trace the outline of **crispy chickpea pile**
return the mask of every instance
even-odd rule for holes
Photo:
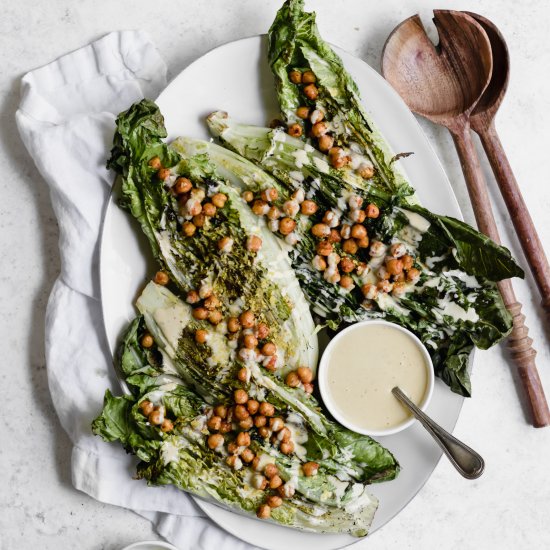
[[[313,373],[310,368],[306,367],[300,367],[293,371],[288,373],[285,378],[285,383],[289,386],[294,388],[301,387],[306,393],[311,394],[314,388],[313,383]]]
[[[197,289],[193,289],[188,292],[186,296],[186,302],[193,307],[192,315],[194,319],[201,321],[207,321],[214,326],[219,325],[223,320],[222,306],[221,302],[214,293],[212,288],[208,283],[204,283]],[[198,329],[195,334],[195,339],[197,343],[202,344],[206,343],[208,336],[208,331],[204,329]]]
[[[204,189],[198,186],[194,186],[192,182],[189,178],[178,175],[170,188],[173,194],[177,197],[178,205],[178,213],[181,219],[182,232],[187,237],[191,237],[196,233],[197,229],[205,226],[208,221],[216,216],[218,210],[224,208],[228,197],[223,193],[217,193],[211,196],[207,197]],[[159,157],[154,157],[148,163],[157,173],[158,179],[166,183],[172,175],[169,169],[162,167]]]
[[[317,145],[318,150],[328,155],[328,159],[331,166],[336,169],[342,169],[352,163],[351,151],[342,145],[337,143],[337,139],[332,130],[331,123],[325,119],[326,114],[317,102],[320,92],[315,74],[310,70],[303,71],[294,69],[289,72],[289,78],[299,89],[304,98],[304,105],[300,105],[296,110],[296,116],[301,122],[294,122],[288,125],[287,132],[294,137],[300,137],[305,134],[312,139],[313,143]],[[375,173],[373,164],[365,158],[364,161],[354,166],[355,173],[365,179],[371,179]]]
[[[147,417],[150,424],[154,426],[160,427],[161,431],[166,433],[172,431],[174,427],[173,423],[166,415],[166,408],[162,405],[155,406],[150,400],[144,400],[139,404],[139,408],[143,415]]]
[[[284,498],[291,498],[294,494],[294,487],[290,484],[285,484],[279,474],[278,467],[272,463],[263,463],[260,457],[251,448],[254,439],[269,439],[274,446],[278,447],[281,453],[289,455],[295,451],[291,432],[281,417],[276,415],[276,408],[269,402],[260,402],[250,397],[245,389],[236,389],[233,394],[233,404],[229,405],[221,404],[215,405],[207,422],[208,431],[207,444],[209,448],[218,452],[227,452],[226,464],[232,469],[239,470],[245,465],[250,466],[255,472],[251,482],[255,488],[266,492],[266,500],[258,509],[258,517],[269,517],[271,510],[281,505]],[[311,462],[303,465],[304,476],[315,475],[317,471]]]

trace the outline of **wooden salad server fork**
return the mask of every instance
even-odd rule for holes
[[[539,237],[495,128],[494,119],[506,92],[508,84],[510,67],[508,50],[504,38],[496,26],[489,20],[477,14],[465,12],[472,17],[482,26],[488,37],[492,49],[493,68],[491,78],[487,87],[471,113],[470,120],[471,127],[479,136],[493,171],[525,255],[542,297],[542,307],[550,321],[550,266]]]
[[[446,10],[434,10],[434,21],[439,34],[440,43],[436,48],[428,37],[418,15],[413,16],[398,25],[387,39],[382,56],[382,71],[384,76],[402,97],[412,111],[437,124],[443,125],[451,132],[461,163],[479,230],[499,244],[500,240],[485,181],[470,131],[470,115],[490,81],[492,72],[491,44],[483,28],[470,16],[462,12]],[[513,329],[507,341],[511,356],[517,366],[519,377],[527,398],[534,427],[542,427],[550,424],[550,413],[535,363],[536,352],[532,347],[521,306],[517,300],[510,280],[505,280],[497,283],[505,304],[513,318]]]

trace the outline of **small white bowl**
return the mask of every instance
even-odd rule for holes
[[[147,541],[137,542],[123,548],[120,550],[158,550],[162,549],[171,550],[178,550],[176,547],[166,542],[154,540],[152,541]]]
[[[353,431],[364,435],[375,436],[385,436],[395,434],[405,429],[414,423],[415,419],[413,416],[400,424],[384,430],[374,430],[366,429],[356,425],[352,422],[341,415],[338,409],[332,400],[328,386],[327,374],[327,370],[330,353],[336,343],[352,331],[357,330],[364,326],[379,325],[389,326],[408,335],[416,345],[424,357],[427,370],[427,390],[424,395],[422,402],[418,405],[421,410],[426,411],[432,396],[435,376],[431,358],[426,348],[418,338],[411,331],[397,324],[381,320],[369,320],[356,323],[346,328],[337,334],[330,342],[324,351],[321,359],[318,371],[318,381],[319,389],[325,405],[330,412],[337,421],[344,426]],[[367,356],[364,360],[368,360]]]

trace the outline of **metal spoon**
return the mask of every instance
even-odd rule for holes
[[[405,394],[399,387],[394,387],[392,390],[393,395],[405,406],[430,434],[460,474],[467,479],[475,479],[481,476],[484,470],[484,460],[478,453],[446,431],[417,407]]]

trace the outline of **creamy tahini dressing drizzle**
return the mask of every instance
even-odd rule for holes
[[[341,337],[330,350],[327,367],[327,387],[330,398],[340,415],[358,427],[367,430],[384,430],[401,424],[410,417],[408,413],[391,393],[393,386],[399,386],[417,405],[422,402],[428,388],[428,365],[424,356],[413,339],[407,334],[390,326],[376,325],[358,326]]]

